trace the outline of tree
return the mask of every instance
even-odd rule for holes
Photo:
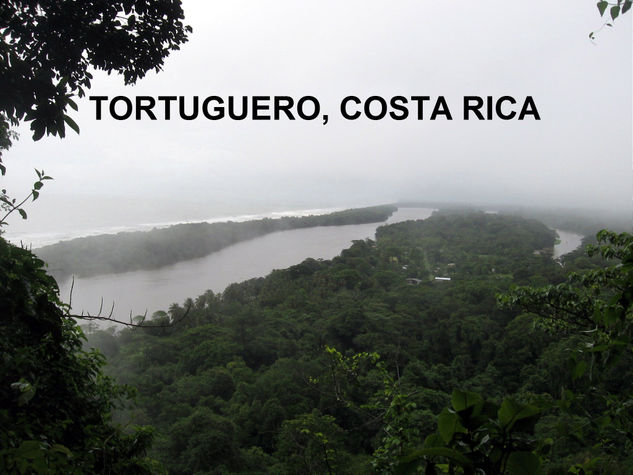
[[[110,413],[119,399],[130,395],[129,388],[116,385],[111,379],[103,375],[101,369],[106,360],[96,351],[86,352],[82,350],[83,334],[74,320],[65,316],[65,306],[59,301],[57,283],[43,270],[43,263],[29,251],[10,245],[0,238],[0,359],[0,473],[150,473],[155,464],[144,455],[151,442],[151,429],[139,428],[126,432],[112,424]]]
[[[517,287],[507,294],[499,296],[499,303],[505,307],[517,307],[538,315],[542,327],[560,337],[571,364],[568,377],[563,379],[559,398],[516,395],[531,400],[527,405],[515,396],[504,398],[500,405],[477,394],[465,391],[453,391],[450,407],[446,407],[438,416],[436,433],[427,437],[422,446],[399,458],[398,473],[418,473],[421,466],[425,466],[425,473],[436,473],[436,463],[448,463],[449,473],[543,473],[542,461],[547,460],[550,447],[566,443],[535,434],[535,424],[543,414],[549,413],[545,426],[556,420],[571,433],[563,435],[558,431],[558,439],[571,438],[584,449],[581,462],[571,466],[548,467],[554,471],[569,468],[569,473],[621,473],[630,466],[633,435],[633,414],[629,383],[624,381],[623,374],[631,365],[633,349],[633,238],[632,234],[601,231],[597,236],[599,245],[588,247],[589,257],[598,254],[606,261],[617,260],[615,265],[600,267],[580,274],[570,273],[566,282],[539,288],[530,286]],[[575,383],[572,391],[568,383]],[[456,472],[458,466],[463,472]]]
[[[539,288],[531,287],[519,287],[500,299],[501,305],[519,307],[541,316],[545,326],[572,332],[582,333],[591,346],[588,346],[592,353],[603,356],[605,364],[624,353],[633,351],[633,235],[626,233],[618,234],[604,230],[597,234],[598,246],[589,246],[588,253],[590,257],[597,254],[607,261],[615,260],[616,264],[581,273],[570,273],[566,282],[556,285]]]
[[[2,232],[2,227],[7,225],[7,217],[17,210],[24,220],[27,218],[27,214],[23,207],[24,204],[31,198],[34,202],[39,196],[40,191],[44,184],[44,181],[52,179],[52,177],[46,175],[43,170],[41,171],[36,169],[37,179],[34,183],[30,193],[25,198],[18,202],[16,198],[11,198],[7,193],[5,189],[0,190],[0,209],[3,213],[0,213],[0,235]],[[3,171],[4,169],[0,162],[0,168],[1,166]]]
[[[151,70],[160,70],[165,58],[187,40],[187,34],[192,29],[181,22],[184,16],[180,0],[125,0],[119,1],[97,0],[82,1],[10,0],[0,4],[0,131],[5,132],[23,120],[30,122],[34,140],[41,138],[45,133],[65,137],[65,124],[78,132],[78,125],[65,113],[67,107],[77,108],[71,97],[76,94],[81,98],[90,87],[92,76],[88,67],[123,74],[126,84],[133,84]]]
[[[180,0],[130,0],[118,1],[96,0],[85,1],[10,0],[0,3],[0,174],[5,176],[6,168],[2,161],[3,151],[8,150],[18,135],[11,129],[23,120],[30,122],[34,140],[39,140],[45,133],[64,138],[67,125],[79,134],[79,126],[66,112],[68,106],[77,111],[77,106],[72,98],[75,94],[82,98],[91,85],[92,76],[89,67],[123,74],[126,84],[133,84],[151,70],[160,70],[167,55],[187,41],[187,34],[192,29],[181,22],[184,16]],[[29,198],[37,199],[44,174],[38,171],[38,178],[31,193],[22,201],[11,198],[3,188],[0,193],[0,205],[5,214],[0,220],[0,226],[6,225],[6,216],[17,210],[25,220],[27,215],[22,206]]]
[[[537,451],[541,451],[547,444],[541,443],[537,444],[532,435],[540,409],[535,406],[521,403],[510,397],[505,398],[500,405],[483,399],[478,394],[456,390],[451,394],[451,407],[446,407],[438,416],[437,424],[438,428],[437,432],[426,437],[423,446],[414,450],[401,459],[396,473],[419,473],[419,469],[423,466],[426,474],[435,474],[441,462],[448,465],[448,473],[481,474],[541,474],[541,462]],[[458,466],[463,472],[457,471]]]
[[[334,417],[321,414],[315,409],[310,413],[302,414],[293,419],[288,419],[284,421],[279,435],[277,455],[285,467],[285,473],[296,473],[315,474],[354,473],[350,468],[350,455],[344,450],[344,432],[336,423]]]
[[[602,18],[608,9],[609,13],[608,16],[612,19],[605,22],[604,26],[613,26],[611,22],[615,21],[620,15],[628,12],[631,8],[633,4],[633,0],[618,0],[615,2],[610,2],[602,0],[596,3],[596,5]],[[595,32],[591,32],[589,36],[590,39],[595,39]]]
[[[611,462],[621,460],[633,451],[633,414],[629,383],[624,376],[633,358],[633,235],[626,233],[618,233],[602,230],[597,235],[598,245],[588,247],[589,257],[598,254],[606,261],[617,261],[614,265],[606,266],[582,273],[571,273],[565,283],[540,288],[520,287],[500,299],[502,305],[518,307],[539,315],[544,327],[569,335],[571,378],[579,388],[572,392],[569,387],[562,387],[561,406],[568,411],[582,414],[591,426],[592,433],[586,442],[594,447],[594,455],[601,460]]]
[[[83,334],[58,296],[57,283],[43,270],[44,263],[29,251],[12,245],[0,238],[0,427],[0,473],[149,473],[158,467],[144,455],[151,442],[151,430],[147,428],[125,430],[112,424],[111,412],[119,400],[130,396],[130,389],[116,384],[102,373],[105,358],[96,351],[82,351]],[[191,29],[182,23],[183,12],[180,0],[89,0],[83,1],[10,0],[0,3],[0,174],[6,174],[1,155],[17,137],[11,129],[24,120],[30,122],[34,141],[46,134],[64,137],[66,124],[78,133],[79,127],[66,113],[67,107],[77,108],[72,95],[83,96],[91,83],[90,67],[123,74],[126,84],[132,84],[152,69],[160,70],[166,56],[185,42]],[[24,218],[23,201],[18,203],[1,190],[0,206],[5,216],[17,210]],[[38,170],[38,179],[28,197],[37,198],[46,175]]]

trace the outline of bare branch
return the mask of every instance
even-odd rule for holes
[[[82,311],[81,315],[71,314],[70,311],[74,286],[74,275],[71,284],[68,308],[69,310],[66,312],[66,316],[79,320],[83,320],[94,321],[92,320],[104,321],[118,324],[129,327],[156,328],[168,328],[174,326],[186,318],[192,306],[188,305],[183,315],[177,319],[167,324],[152,324],[152,321],[145,323],[148,311],[147,308],[141,318],[138,322],[134,322],[132,314],[132,310],[130,309],[129,322],[124,321],[113,318],[115,303],[113,302],[110,310],[107,316],[102,316],[104,301],[103,297],[101,297],[100,306],[96,315],[92,315],[88,312],[85,313]]]
[[[105,321],[118,324],[129,327],[154,328],[168,328],[173,327],[186,318],[191,308],[191,305],[189,305],[182,316],[175,320],[167,324],[153,324],[151,320],[145,324],[147,310],[138,323],[134,323],[131,317],[129,322],[118,320],[112,317],[112,312],[107,316],[101,316],[100,313],[96,315],[84,314],[83,311],[81,315],[67,314],[67,316],[73,318],[81,320],[92,320]],[[115,308],[113,304],[112,310]]]

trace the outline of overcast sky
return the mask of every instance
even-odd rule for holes
[[[89,95],[176,95],[191,96],[316,95],[330,123],[298,121],[181,121],[95,120],[95,103],[80,101],[80,112],[71,114],[82,128],[79,137],[70,130],[66,140],[49,137],[33,143],[27,128],[20,129],[21,138],[5,156],[8,172],[2,183],[15,196],[26,193],[34,177],[33,168],[43,169],[56,179],[46,185],[39,200],[27,208],[31,218],[25,223],[12,219],[10,233],[78,226],[96,226],[191,219],[265,210],[371,204],[405,199],[469,201],[631,209],[632,189],[632,42],[630,13],[599,31],[594,43],[587,36],[603,24],[593,0],[511,2],[479,0],[427,1],[236,1],[216,2],[185,0],[186,21],[195,29],[187,44],[169,57],[162,72],[149,75],[133,87],[124,87],[121,77],[96,74]],[[454,119],[418,120],[345,121],[338,112],[341,99],[348,95],[367,96],[422,95],[446,97]],[[464,95],[533,97],[542,120],[463,121],[461,103]]]

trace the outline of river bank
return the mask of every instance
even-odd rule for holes
[[[114,302],[114,317],[125,320],[129,315],[150,314],[158,310],[165,310],[173,303],[182,303],[184,299],[202,294],[207,290],[221,293],[229,284],[257,277],[263,277],[275,269],[281,269],[298,263],[309,257],[317,259],[331,259],[350,245],[353,240],[373,238],[378,226],[414,219],[426,219],[433,213],[433,208],[400,208],[385,222],[353,225],[317,227],[279,231],[232,245],[202,258],[189,260],[157,269],[103,275],[87,278],[75,278],[73,287],[71,278],[59,282],[61,296],[64,301],[70,301],[70,291],[72,286],[72,311],[77,314],[84,312],[94,314],[98,313],[103,298],[103,313],[108,314]]]
[[[332,259],[355,240],[374,238],[378,226],[414,219],[426,219],[434,212],[433,208],[399,208],[386,222],[351,225],[307,228],[279,231],[232,245],[202,258],[188,260],[157,269],[136,271],[82,278],[66,279],[59,282],[62,299],[69,303],[72,285],[72,309],[75,314],[88,313],[97,314],[103,302],[102,314],[108,314],[114,304],[113,316],[125,320],[131,315],[150,314],[159,310],[167,310],[172,303],[181,303],[187,298],[203,294],[207,290],[222,292],[229,284],[257,277],[263,277],[275,269],[285,268],[298,263],[309,257],[317,259]],[[560,240],[554,246],[553,255],[555,259],[577,248],[581,244],[582,234],[556,229]]]

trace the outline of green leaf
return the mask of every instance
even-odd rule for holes
[[[64,122],[60,121],[58,121],[57,123],[52,126],[56,128],[52,130],[49,126],[49,131],[51,131],[53,135],[53,136],[57,135],[61,138],[65,138],[65,129]]]
[[[509,457],[506,465],[507,473],[510,475],[537,475],[542,473],[540,458],[536,455],[530,452],[512,452]]]
[[[568,401],[573,402],[576,398],[576,396],[573,391],[569,390],[570,389],[565,389],[562,394],[561,400],[566,402]]]
[[[608,2],[606,1],[601,1],[597,3],[597,6],[601,16],[603,16],[605,11],[608,6]]]
[[[79,127],[73,119],[67,115],[64,115],[64,120],[69,127],[71,127],[78,135],[80,132],[80,131]]]
[[[454,390],[451,397],[451,403],[453,408],[457,411],[461,411],[470,407],[474,406],[483,402],[482,397],[475,393],[471,392],[464,391]]]
[[[33,190],[32,193],[33,201],[35,201],[39,196],[39,192],[35,190]]]
[[[131,0],[124,0],[123,2],[123,6],[125,14],[130,14],[131,10],[132,12],[133,5],[133,1]]]
[[[37,190],[41,189],[43,187],[43,183],[40,181],[38,181],[34,183],[33,186],[34,189]]]
[[[53,444],[51,447],[51,451],[57,452],[65,454],[69,458],[73,456],[72,452],[65,446],[60,444]]]
[[[531,417],[539,413],[540,409],[534,406],[520,404],[511,398],[504,399],[498,412],[499,421],[504,428],[509,431],[517,421]]]
[[[42,450],[40,442],[33,440],[27,440],[22,442],[20,446],[16,449],[15,453],[17,457],[29,459],[34,459],[42,457]]]
[[[572,372],[572,379],[575,380],[583,376],[586,371],[587,367],[587,363],[583,360],[580,360],[575,366]]]
[[[610,10],[610,14],[613,20],[614,20],[619,16],[620,12],[620,6],[613,6]]]
[[[33,468],[36,473],[40,474],[44,474],[48,472],[47,467],[47,462],[43,455],[33,460],[31,468]]]
[[[618,306],[609,306],[604,313],[604,322],[606,326],[611,326],[619,321],[623,315],[623,311],[622,307]]]
[[[18,397],[18,406],[22,406],[28,403],[34,396],[36,392],[36,389],[32,386],[29,385],[29,388],[21,392],[23,393]]]
[[[43,136],[45,131],[44,127],[39,128],[35,129],[32,138],[35,142],[36,141],[40,140]]]
[[[633,1],[629,0],[627,2],[626,0],[624,4],[622,7],[621,13],[624,14],[630,10],[633,3]]]
[[[433,433],[426,437],[426,438],[423,445],[425,448],[436,447],[440,447],[444,446],[444,443],[442,438],[436,433]]]
[[[442,412],[438,417],[438,431],[445,443],[449,443],[452,439],[454,434],[457,432],[462,433],[467,433],[466,429],[463,427],[457,414],[450,412],[445,408]]]
[[[76,103],[69,97],[66,98],[67,103],[73,110],[78,111],[78,107]]]
[[[20,215],[21,215],[23,219],[27,219],[27,214],[24,209],[19,208],[18,211]]]

